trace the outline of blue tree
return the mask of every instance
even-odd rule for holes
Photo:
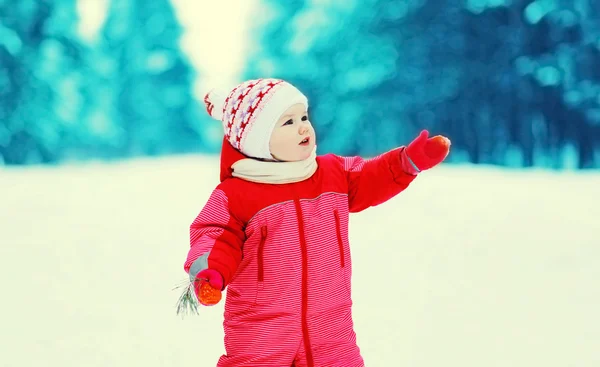
[[[0,2],[0,70],[0,148],[0,156],[5,164],[51,163],[60,160],[68,146],[68,130],[77,123],[78,113],[81,106],[78,98],[80,76],[78,71],[81,66],[81,49],[76,34],[76,22],[75,5],[72,1],[22,0],[16,3],[4,0]]]
[[[520,71],[529,82],[529,87],[537,98],[529,98],[535,124],[532,134],[537,134],[537,140],[542,147],[548,147],[552,154],[552,165],[559,166],[563,165],[562,152],[565,146],[572,146],[576,149],[578,158],[576,165],[580,168],[595,168],[598,164],[598,152],[600,148],[600,74],[600,26],[600,3],[592,0],[573,1],[563,0],[541,2],[524,2],[523,7],[523,15],[527,28],[528,41],[519,62]],[[531,153],[531,160],[535,159],[535,154]]]
[[[120,155],[154,155],[198,150],[204,145],[200,115],[200,105],[192,93],[195,74],[179,47],[179,42],[182,31],[169,0],[120,0],[111,2],[108,17],[102,32],[102,50],[105,56],[97,60],[101,72],[99,78],[104,81],[102,103],[108,108],[107,115],[96,116],[117,143],[116,153]]]
[[[598,95],[599,87],[597,66],[600,55],[597,1],[583,0],[574,3],[566,0],[533,1],[529,0],[503,1],[471,0],[464,2],[441,0],[425,2],[401,2],[385,0],[330,1],[307,4],[297,0],[286,10],[276,0],[266,0],[262,14],[270,14],[267,25],[258,29],[258,46],[248,65],[245,77],[275,76],[290,79],[308,93],[312,101],[312,118],[320,132],[320,146],[326,150],[347,154],[373,154],[405,142],[423,128],[450,135],[453,141],[452,160],[479,163],[562,167],[564,147],[574,143],[578,149],[578,166],[582,168],[596,166],[595,157],[600,145]]]
[[[319,142],[321,149],[338,153],[372,155],[406,142],[422,127],[434,127],[435,122],[426,106],[452,92],[457,72],[449,66],[444,69],[439,67],[441,60],[428,60],[423,25],[404,20],[419,9],[419,4],[413,3],[370,0],[366,1],[332,1],[304,7],[302,2],[294,2],[295,7],[281,10],[276,1],[266,1],[268,8],[262,13],[273,13],[268,24],[259,31],[258,46],[248,65],[246,77],[271,75],[289,79],[299,85],[311,98],[311,116],[320,133]],[[424,88],[427,82],[434,84],[428,89]],[[437,68],[430,67],[437,61]],[[448,51],[445,56],[453,56]]]

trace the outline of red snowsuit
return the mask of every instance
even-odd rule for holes
[[[402,171],[400,157],[401,147],[369,160],[358,157],[341,157],[331,154],[317,157],[318,168],[312,177],[300,182],[280,185],[249,182],[231,176],[231,165],[244,156],[224,141],[221,159],[221,182],[190,227],[191,247],[184,268],[193,276],[205,268],[215,269],[222,274],[227,287],[224,320],[226,354],[219,359],[218,367],[269,366],[319,366],[360,367],[365,365],[356,342],[351,312],[351,260],[348,236],[349,212],[358,212],[386,201],[405,189],[416,178]]]

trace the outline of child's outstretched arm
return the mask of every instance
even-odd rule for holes
[[[429,138],[429,131],[425,130],[406,147],[402,146],[374,158],[366,160],[360,157],[343,157],[344,167],[347,173],[350,212],[359,212],[369,207],[378,205],[390,199],[408,187],[420,172],[431,168],[442,162],[448,154],[450,146],[450,140],[441,136]]]
[[[190,248],[184,268],[189,274],[191,282],[195,280],[198,274],[202,272],[201,277],[207,277],[212,286],[218,285],[220,290],[224,289],[237,269],[242,257],[242,245],[245,239],[242,223],[229,211],[228,198],[224,191],[218,188],[212,192],[209,199],[190,227]]]

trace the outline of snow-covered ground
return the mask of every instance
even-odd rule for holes
[[[481,167],[443,167],[424,173],[407,191],[385,204],[351,217],[351,236],[354,265],[353,290],[356,331],[368,366],[553,367],[594,367],[600,365],[600,174],[511,171]],[[0,284],[2,292],[0,319],[0,366],[144,366],[214,366],[223,349],[222,305],[201,309],[201,315],[182,319],[175,314],[175,303],[180,292],[171,289],[187,277],[182,268],[188,248],[188,227],[217,182],[218,168],[216,157],[186,157],[54,168],[0,169]]]

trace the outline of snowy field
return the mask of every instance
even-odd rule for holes
[[[507,171],[491,168],[446,166],[424,174],[406,191],[390,202],[351,217],[351,237],[354,266],[353,288],[355,327],[367,366],[554,367],[595,367],[600,366],[600,174]],[[0,225],[0,288],[3,292],[0,319],[0,366],[144,366],[214,366],[222,351],[222,305],[202,309],[201,315],[183,319],[175,314],[175,303],[180,292],[171,289],[187,277],[182,268],[188,248],[188,227],[217,182],[218,164],[215,157],[189,157],[55,168],[0,169],[1,220]]]

